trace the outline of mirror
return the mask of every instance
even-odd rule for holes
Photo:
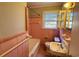
[[[59,12],[58,21],[58,28],[61,29],[70,30],[71,31],[72,30],[72,26],[73,16],[73,11],[71,10],[62,10]]]
[[[69,10],[67,11],[66,22],[66,29],[69,29],[71,31],[72,30],[72,26],[73,18],[73,11]]]

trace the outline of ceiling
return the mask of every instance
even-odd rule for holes
[[[36,8],[49,6],[63,6],[61,5],[65,2],[29,2],[28,5],[30,8]]]
[[[36,8],[43,7],[52,6],[56,6],[54,7],[59,6],[59,7],[64,6],[62,5],[66,2],[28,2],[28,6],[31,8]],[[76,2],[76,6],[79,6],[79,2]]]

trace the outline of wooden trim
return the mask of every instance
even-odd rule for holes
[[[37,7],[31,6],[31,8],[41,8],[52,7],[57,7],[61,8],[61,5],[57,6],[47,5],[49,6],[35,6]],[[29,6],[28,5],[28,7],[29,7]]]
[[[16,48],[22,44],[29,39],[31,39],[29,38],[31,37],[27,38],[21,42],[17,44],[7,51],[0,55],[0,57],[4,56],[15,49]]]
[[[22,33],[16,34],[16,35],[5,38],[0,39],[4,41],[0,41],[0,44],[5,42],[9,40],[17,37],[22,35],[26,33],[27,32],[20,32]]]
[[[64,19],[64,27],[63,27],[65,30],[66,26],[66,10],[62,10],[61,13],[64,13],[63,19],[64,17],[63,21]],[[61,29],[62,29],[62,28],[61,27]]]
[[[26,10],[27,6],[27,2],[25,8],[25,29],[27,32],[27,13],[26,15],[27,12],[27,8]]]
[[[29,34],[29,10],[27,6],[26,9],[27,13],[26,11],[26,18],[27,16],[26,20],[27,18],[27,31]]]

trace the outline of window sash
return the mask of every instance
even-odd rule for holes
[[[57,27],[57,18],[58,14],[56,13],[51,12],[47,12],[43,14],[43,19],[44,25],[43,23],[44,27],[45,28],[52,29],[56,29]]]

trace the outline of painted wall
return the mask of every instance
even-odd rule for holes
[[[74,16],[73,21],[72,34],[72,39],[70,45],[70,54],[73,56],[79,56],[79,8],[75,8],[77,9],[74,9]]]
[[[12,2],[13,3],[5,2],[7,3],[3,2],[5,3],[1,2],[0,5],[0,38],[4,38],[10,36],[12,36],[18,33],[24,32],[25,30],[25,4],[27,3],[19,2],[20,3],[16,2],[14,3]]]
[[[45,44],[44,43],[44,42],[49,41],[53,40],[52,39],[55,35],[55,33],[53,29],[47,29],[43,28],[43,20],[42,15],[44,11],[55,11],[60,12],[58,11],[62,8],[58,7],[43,7],[43,8],[29,9],[30,18],[29,23],[30,27],[29,25],[30,33],[31,36],[32,34],[33,38],[37,38],[40,39],[41,43]],[[44,38],[49,38],[47,39]]]

